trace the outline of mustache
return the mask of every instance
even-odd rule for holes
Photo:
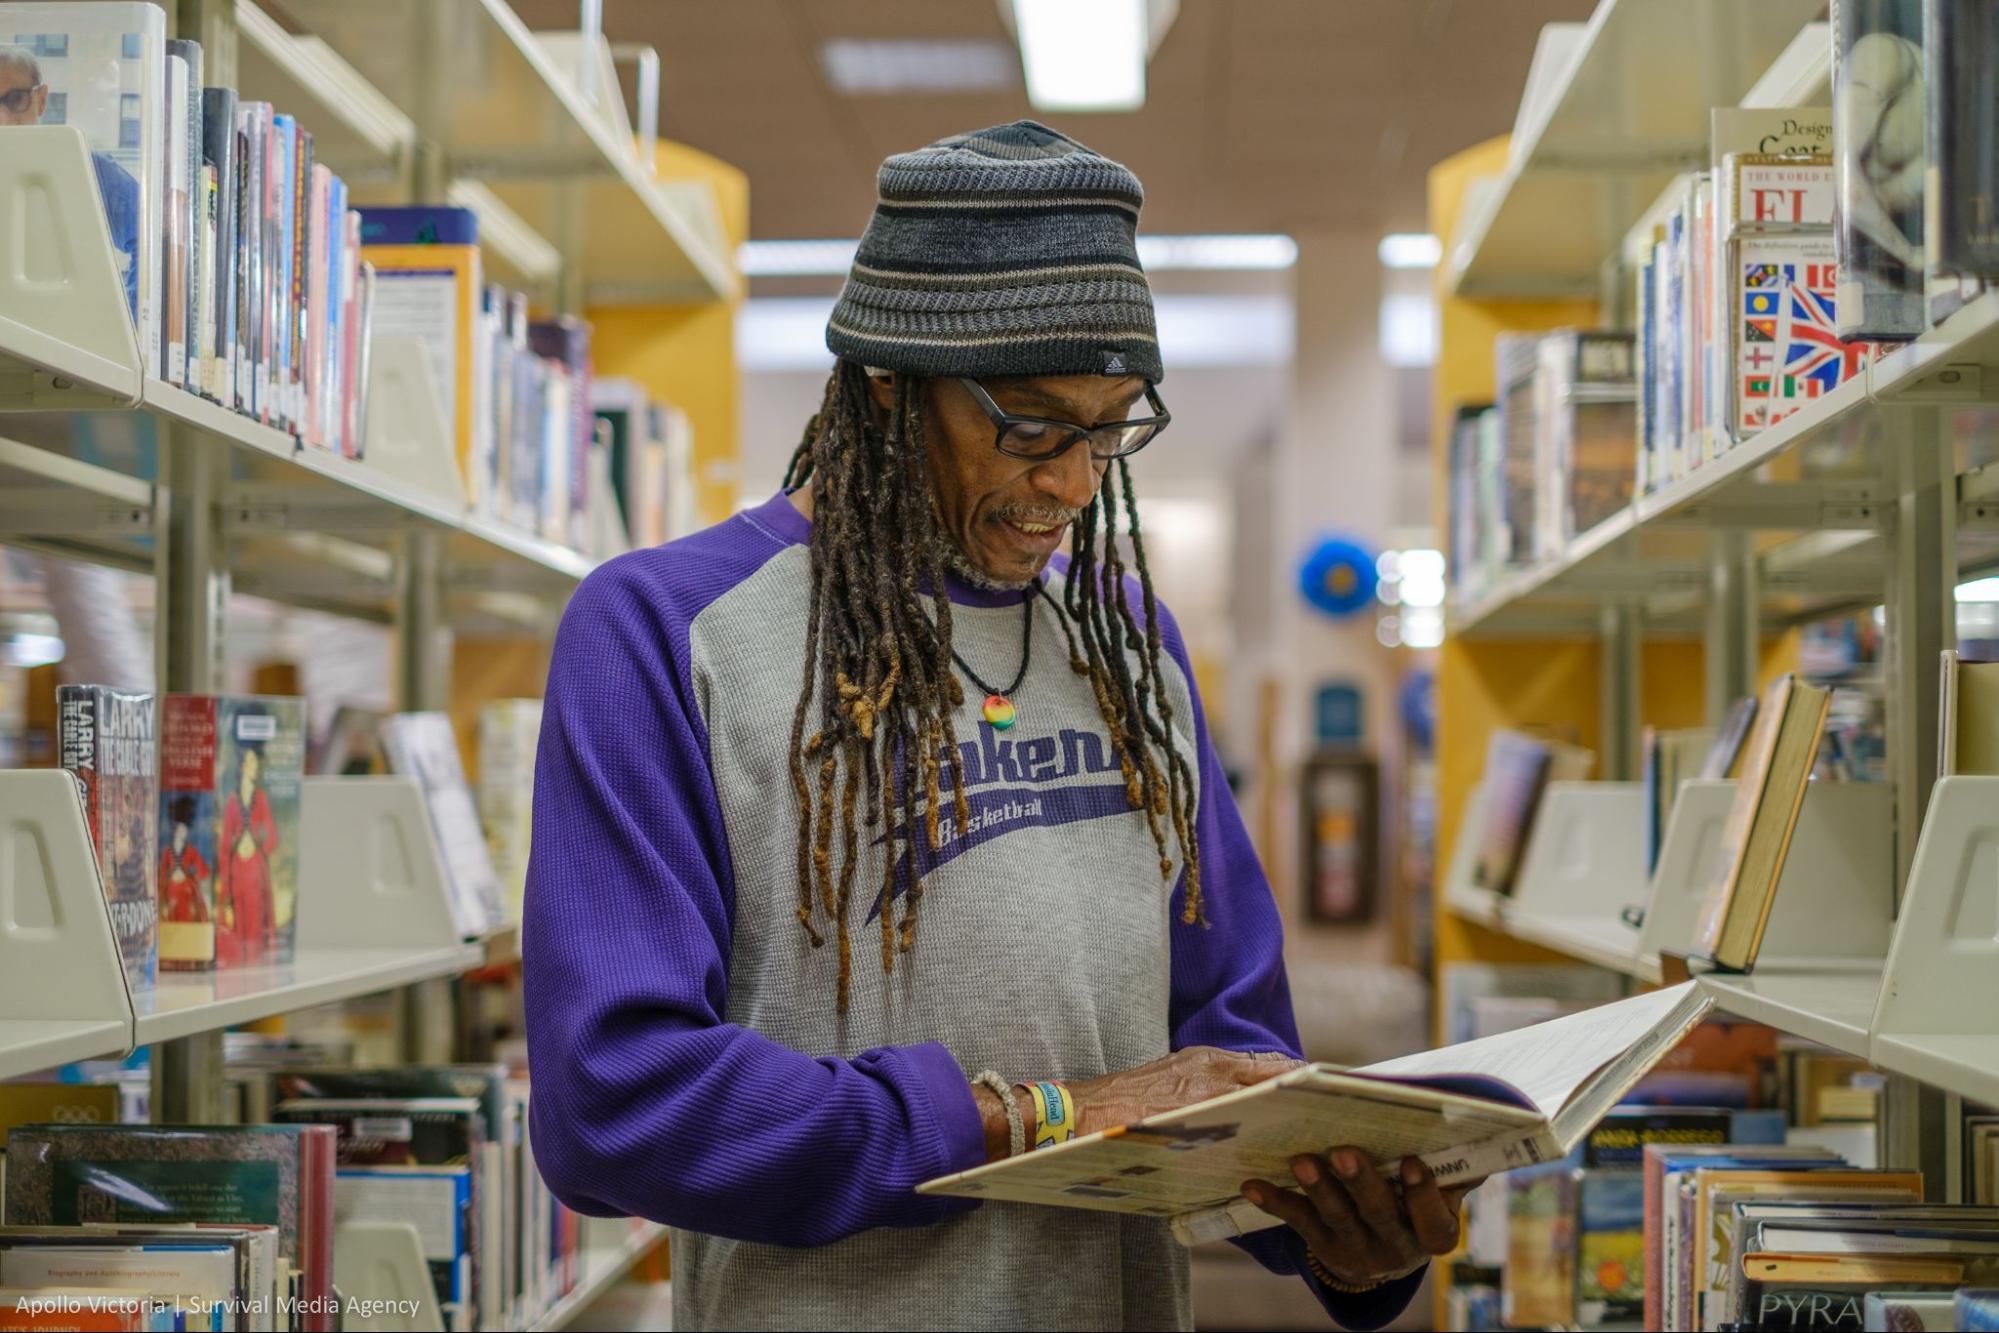
[[[1019,505],[1009,505],[994,511],[994,517],[1000,520],[1031,523],[1036,525],[1058,526],[1074,522],[1080,516],[1081,510],[1063,507],[1050,507]]]

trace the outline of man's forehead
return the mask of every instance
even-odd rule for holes
[[[1059,375],[1047,376],[995,378],[984,382],[989,392],[1012,399],[1035,402],[1057,407],[1084,406],[1133,402],[1145,391],[1145,381],[1138,376],[1108,377],[1097,375]]]
[[[29,68],[20,61],[0,56],[0,87],[10,90],[35,86],[35,79]]]

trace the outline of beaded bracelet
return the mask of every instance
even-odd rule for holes
[[[1026,1149],[1026,1131],[1023,1117],[1013,1095],[1011,1085],[995,1071],[987,1070],[976,1075],[972,1081],[974,1085],[984,1087],[993,1092],[999,1099],[1007,1116],[1009,1131],[1009,1157],[1019,1157]]]
[[[1346,1282],[1334,1276],[1316,1256],[1308,1250],[1306,1254],[1306,1261],[1311,1273],[1315,1279],[1330,1290],[1345,1294],[1360,1294],[1371,1291],[1382,1285],[1380,1281],[1358,1285]]]

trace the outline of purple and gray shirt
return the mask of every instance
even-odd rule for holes
[[[671,1226],[677,1328],[1190,1328],[1187,1257],[1160,1220],[916,1195],[914,1185],[985,1159],[970,1073],[1091,1079],[1197,1044],[1297,1054],[1276,909],[1211,745],[1178,629],[1161,610],[1176,738],[1195,771],[1209,929],[1180,924],[1144,815],[1131,809],[1089,682],[1072,672],[1055,608],[1035,598],[1040,627],[1009,732],[985,724],[972,688],[957,721],[973,828],[928,856],[918,946],[881,972],[873,904],[857,898],[850,1011],[835,1013],[836,950],[811,948],[797,921],[796,819],[787,745],[802,673],[809,585],[809,523],[783,495],[686,540],[616,558],[585,580],[568,606],[555,644],[539,751],[523,941],[535,1156],[556,1196],[585,1214],[646,1216]],[[1021,598],[953,589],[956,651],[989,679],[1010,677],[1021,652]],[[1417,1277],[1356,1297],[1313,1289],[1348,1327],[1373,1327],[1401,1311]],[[1286,1228],[1238,1241],[1273,1271],[1305,1273],[1301,1240]],[[881,882],[879,859],[860,868],[858,885]]]

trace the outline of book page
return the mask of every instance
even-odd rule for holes
[[[1541,1117],[1529,1111],[1443,1093],[1352,1078],[1315,1065],[1270,1082],[1143,1122],[922,1184],[918,1191],[1171,1217],[1232,1203],[1248,1178],[1288,1183],[1292,1156],[1351,1143],[1369,1150],[1378,1165],[1392,1165],[1405,1155],[1438,1154],[1501,1137],[1532,1138],[1542,1129]],[[1537,1159],[1523,1153],[1521,1165]]]
[[[1480,1075],[1500,1081],[1516,1090],[1544,1115],[1552,1118],[1595,1073],[1645,1040],[1648,1034],[1669,1022],[1678,1008],[1689,1000],[1697,983],[1689,982],[1510,1032],[1386,1061],[1350,1072],[1357,1076],[1400,1079]]]

